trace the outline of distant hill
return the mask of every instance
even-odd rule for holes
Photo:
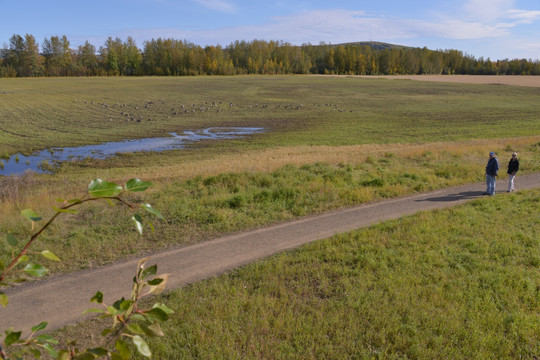
[[[372,49],[377,50],[385,50],[394,48],[401,49],[411,49],[411,47],[400,45],[386,43],[382,42],[370,41],[363,41],[359,42],[351,42],[347,43],[335,44],[335,46],[339,46],[341,45],[345,46],[349,45],[360,46],[370,46]]]

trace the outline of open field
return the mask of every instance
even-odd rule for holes
[[[401,80],[412,80],[416,81],[439,82],[470,84],[501,85],[522,86],[540,88],[540,76],[503,76],[463,75],[419,75],[415,76],[411,75],[397,75],[393,76],[359,76],[362,78],[377,78]]]
[[[0,154],[6,155],[57,146],[72,146],[131,138],[164,136],[170,133],[216,126],[252,126],[266,128],[266,133],[246,141],[218,145],[229,150],[308,145],[351,145],[371,143],[409,143],[526,136],[539,133],[540,94],[536,88],[486,85],[415,82],[343,77],[259,76],[232,77],[128,78],[2,79],[0,84]]]
[[[19,216],[20,210],[31,207],[47,218],[56,198],[78,197],[93,177],[120,182],[136,176],[156,184],[143,198],[162,212],[167,221],[155,223],[155,232],[138,238],[123,210],[99,205],[85,206],[79,214],[66,216],[45,234],[35,250],[49,249],[70,261],[46,265],[55,273],[87,268],[173,246],[192,244],[226,234],[356,204],[482,180],[488,151],[497,151],[502,167],[497,186],[504,187],[506,163],[512,151],[519,152],[523,173],[540,170],[540,94],[537,87],[384,80],[344,77],[242,76],[234,77],[150,78],[8,79],[0,81],[0,156],[57,146],[73,146],[105,141],[153,136],[215,126],[254,126],[267,130],[248,139],[202,143],[187,150],[128,154],[105,160],[87,160],[60,165],[56,174],[0,178],[0,234],[12,231],[21,240],[30,234],[29,225]],[[169,332],[177,334],[158,347],[163,359],[168,350],[183,347],[186,357],[234,357],[332,358],[333,354],[392,357],[440,358],[476,358],[530,356],[538,354],[538,322],[530,314],[538,309],[538,247],[537,192],[486,199],[458,209],[425,214],[338,237],[172,294],[164,301],[173,303],[180,315]],[[0,245],[1,261],[9,256],[4,243]],[[269,308],[275,309],[271,317],[258,316]],[[228,328],[229,338],[214,334]]]

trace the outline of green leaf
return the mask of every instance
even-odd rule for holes
[[[74,214],[78,213],[78,211],[74,209],[65,209],[59,208],[55,206],[51,207],[56,211],[60,213],[67,213]]]
[[[89,352],[86,351],[76,355],[73,359],[76,360],[93,360],[97,358],[98,357]]]
[[[8,334],[7,335],[4,341],[5,346],[9,346],[19,341],[21,335],[21,331],[17,331],[19,332],[11,332]]]
[[[167,274],[163,274],[158,277],[157,277],[147,283],[151,286],[149,292],[148,290],[148,294],[155,294],[153,295],[159,294],[165,290],[169,275]]]
[[[125,188],[129,191],[136,192],[144,191],[149,187],[153,185],[153,183],[134,178],[135,179],[130,179],[126,184]]]
[[[19,265],[21,263],[27,262],[29,259],[30,258],[26,255],[22,255],[16,262],[14,265],[15,266]]]
[[[157,321],[167,321],[169,317],[167,313],[163,310],[159,308],[154,308],[144,313],[148,320],[152,322]]]
[[[41,353],[39,350],[33,348],[29,348],[31,349],[28,349],[36,359],[40,359],[42,354]]]
[[[64,350],[62,350],[58,353],[57,360],[70,360],[71,358],[71,357],[68,351]]]
[[[116,196],[121,193],[123,189],[121,186],[114,183],[104,181],[100,179],[97,179],[90,182],[88,189],[89,194],[95,197],[111,197]]]
[[[36,277],[40,277],[44,276],[47,272],[48,270],[44,267],[42,265],[36,264],[27,264],[23,270],[27,273],[31,275]]]
[[[139,324],[133,323],[131,323],[127,325],[127,329],[131,332],[136,335],[144,335],[145,333],[144,331]]]
[[[150,337],[161,337],[165,336],[158,322],[155,322],[148,326],[142,325],[142,327],[146,335]]]
[[[47,322],[41,322],[41,323],[31,328],[32,332],[37,332],[42,330],[46,328],[48,324]]]
[[[11,246],[13,247],[17,246],[18,242],[18,241],[12,233],[8,233],[6,237],[7,239],[7,243]]]
[[[165,280],[162,278],[155,278],[152,280],[148,281],[148,284],[152,286],[155,286],[160,284]]]
[[[36,337],[36,338],[39,342],[44,343],[57,344],[59,343],[58,340],[57,340],[51,336],[46,334],[43,334]]]
[[[99,291],[97,291],[95,295],[90,299],[90,302],[102,303],[103,301],[103,293]]]
[[[150,358],[151,356],[151,352],[149,347],[147,343],[138,335],[137,335],[133,337],[133,342],[135,345],[139,353],[144,356]]]
[[[115,346],[115,347],[118,351],[118,353],[123,360],[127,360],[129,359],[131,355],[130,353],[129,346],[124,341],[119,339],[119,340],[116,341]]]
[[[118,312],[118,311],[115,307],[111,306],[107,306],[106,309],[107,307],[107,312],[112,315],[116,315]]]
[[[56,358],[57,358],[59,354],[58,353],[52,346],[51,344],[46,344],[43,346],[51,357]]]
[[[48,250],[45,250],[41,252],[41,255],[46,258],[50,260],[57,261],[61,261],[55,254]]]
[[[153,305],[153,308],[158,308],[165,312],[165,313],[170,314],[174,314],[174,311],[168,307],[164,304],[160,303],[157,303]]]
[[[155,229],[152,223],[148,221],[147,222],[147,223],[150,227],[152,233],[156,232],[155,231]]]
[[[42,220],[42,217],[41,217],[31,209],[26,209],[21,212],[21,215],[25,217],[31,221],[36,222]]]
[[[125,300],[120,303],[120,310],[123,311],[127,311],[134,305],[134,301],[130,300]]]
[[[86,350],[86,351],[95,355],[96,355],[96,357],[102,356],[106,356],[108,353],[108,351],[102,347],[99,347],[95,348],[91,348]]]
[[[146,279],[149,276],[155,275],[157,272],[157,265],[153,265],[145,269],[142,273],[141,277],[142,279]]]
[[[89,309],[88,309],[83,312],[83,314],[94,313],[102,313],[106,312],[102,309],[93,308]]]
[[[152,214],[160,219],[164,219],[163,215],[157,210],[153,208],[150,204],[141,204],[141,207],[145,209],[148,212]]]
[[[137,321],[145,321],[146,319],[145,317],[140,314],[136,313],[131,316],[131,317],[132,320]]]
[[[67,203],[71,203],[72,204],[81,202],[81,200],[77,198],[75,199],[71,199],[67,201]]]
[[[133,220],[135,224],[135,226],[137,230],[141,235],[143,234],[143,230],[142,219],[140,215],[138,214],[136,214],[132,216],[131,220]]]
[[[127,310],[133,303],[133,301],[131,300],[126,300],[123,296],[122,298],[118,300],[113,303],[113,307],[118,310],[123,311]]]
[[[8,306],[9,300],[8,296],[3,293],[0,293],[0,305],[4,307]]]

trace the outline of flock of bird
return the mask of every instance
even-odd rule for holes
[[[102,108],[114,111],[121,116],[124,121],[131,122],[153,121],[159,118],[198,113],[212,112],[216,113],[220,113],[224,111],[237,111],[243,109],[263,109],[293,111],[299,111],[307,108],[302,104],[276,104],[272,105],[255,103],[256,104],[240,104],[231,102],[227,103],[220,101],[206,102],[199,104],[192,103],[169,106],[162,100],[152,101],[148,101],[141,105],[130,105],[123,103],[121,104],[117,102],[111,105],[107,103],[76,99],[75,102],[98,106]],[[350,110],[341,109],[337,104],[329,103],[324,104],[316,104],[313,106],[330,108],[332,111],[343,112],[354,112]],[[112,122],[117,116],[108,116],[108,120]]]

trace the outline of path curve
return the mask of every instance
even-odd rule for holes
[[[251,231],[227,236],[198,244],[160,252],[153,254],[148,264],[157,264],[159,274],[169,273],[168,290],[211,277],[273,254],[340,233],[368,226],[383,221],[422,211],[449,207],[482,197],[485,185],[480,183],[449,188],[351,207]],[[109,303],[123,296],[129,298],[131,282],[139,259],[115,263],[108,266],[53,276],[46,280],[31,283],[6,291],[10,301],[8,308],[0,308],[0,331],[12,327],[26,330],[42,321],[49,321],[48,331],[84,320],[83,311],[92,307],[88,300],[99,290],[105,294],[104,301]],[[521,189],[540,188],[540,173],[518,176],[515,185]],[[506,181],[500,180],[499,187],[505,187]]]

